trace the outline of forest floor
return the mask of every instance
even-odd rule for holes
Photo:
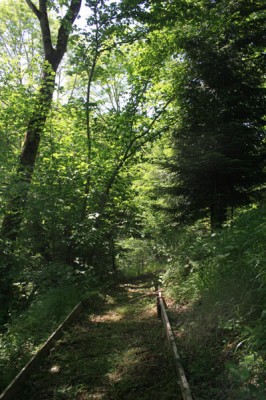
[[[156,311],[156,301],[152,280],[133,280],[129,283],[123,283],[106,295],[104,301],[95,302],[92,315],[91,306],[80,315],[78,321],[64,335],[56,344],[48,357],[25,385],[24,392],[20,395],[20,400],[61,400],[66,399],[87,400],[91,399],[104,400],[149,400],[162,400],[181,399],[171,352],[167,342],[162,324],[157,318]]]

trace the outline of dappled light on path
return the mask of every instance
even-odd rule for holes
[[[164,400],[179,399],[177,383],[174,368],[163,328],[156,315],[156,301],[151,284],[146,286],[141,282],[135,282],[121,285],[106,297],[104,305],[96,305],[92,315],[90,310],[82,314],[78,323],[64,335],[55,347],[50,356],[25,389],[25,399],[29,400],[68,399],[87,400],[92,399],[111,400],[156,399]]]

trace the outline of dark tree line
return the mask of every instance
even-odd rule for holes
[[[173,194],[173,209],[181,220],[196,219],[209,214],[212,228],[221,227],[227,218],[229,210],[256,199],[261,192],[261,186],[265,180],[265,81],[265,8],[261,2],[231,1],[203,1],[195,5],[193,22],[186,29],[186,33],[178,32],[184,65],[182,79],[177,83],[176,92],[179,102],[181,123],[173,134],[173,145],[176,153],[169,168],[173,175],[173,185],[168,191]]]

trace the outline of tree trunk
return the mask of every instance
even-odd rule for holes
[[[19,164],[17,170],[17,175],[15,185],[15,194],[9,203],[2,223],[1,233],[3,238],[8,239],[12,241],[16,241],[19,232],[19,228],[23,217],[23,211],[25,207],[33,173],[41,136],[51,105],[55,82],[55,70],[54,72],[51,67],[44,72],[43,77],[43,82],[35,105],[33,109],[32,116],[29,122],[22,151],[19,160]]]
[[[220,197],[216,199],[215,203],[213,203],[210,207],[210,214],[211,230],[214,231],[218,229],[221,229],[227,218],[227,207],[224,199]]]

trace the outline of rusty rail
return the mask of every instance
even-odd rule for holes
[[[162,295],[160,288],[157,292],[157,306],[158,318],[162,319],[166,332],[168,340],[169,340],[174,356],[176,371],[177,371],[178,383],[182,394],[183,400],[193,400],[190,390],[188,382],[186,378],[185,372],[181,363],[181,359],[179,354],[177,348],[174,336],[168,317],[165,306],[164,299]]]
[[[26,379],[35,367],[36,368],[40,360],[44,358],[49,352],[52,347],[57,340],[63,336],[63,331],[75,318],[79,314],[83,308],[83,302],[80,302],[70,313],[43,345],[24,367],[22,369],[2,393],[0,396],[0,400],[12,400],[19,399],[19,393],[21,386]]]

